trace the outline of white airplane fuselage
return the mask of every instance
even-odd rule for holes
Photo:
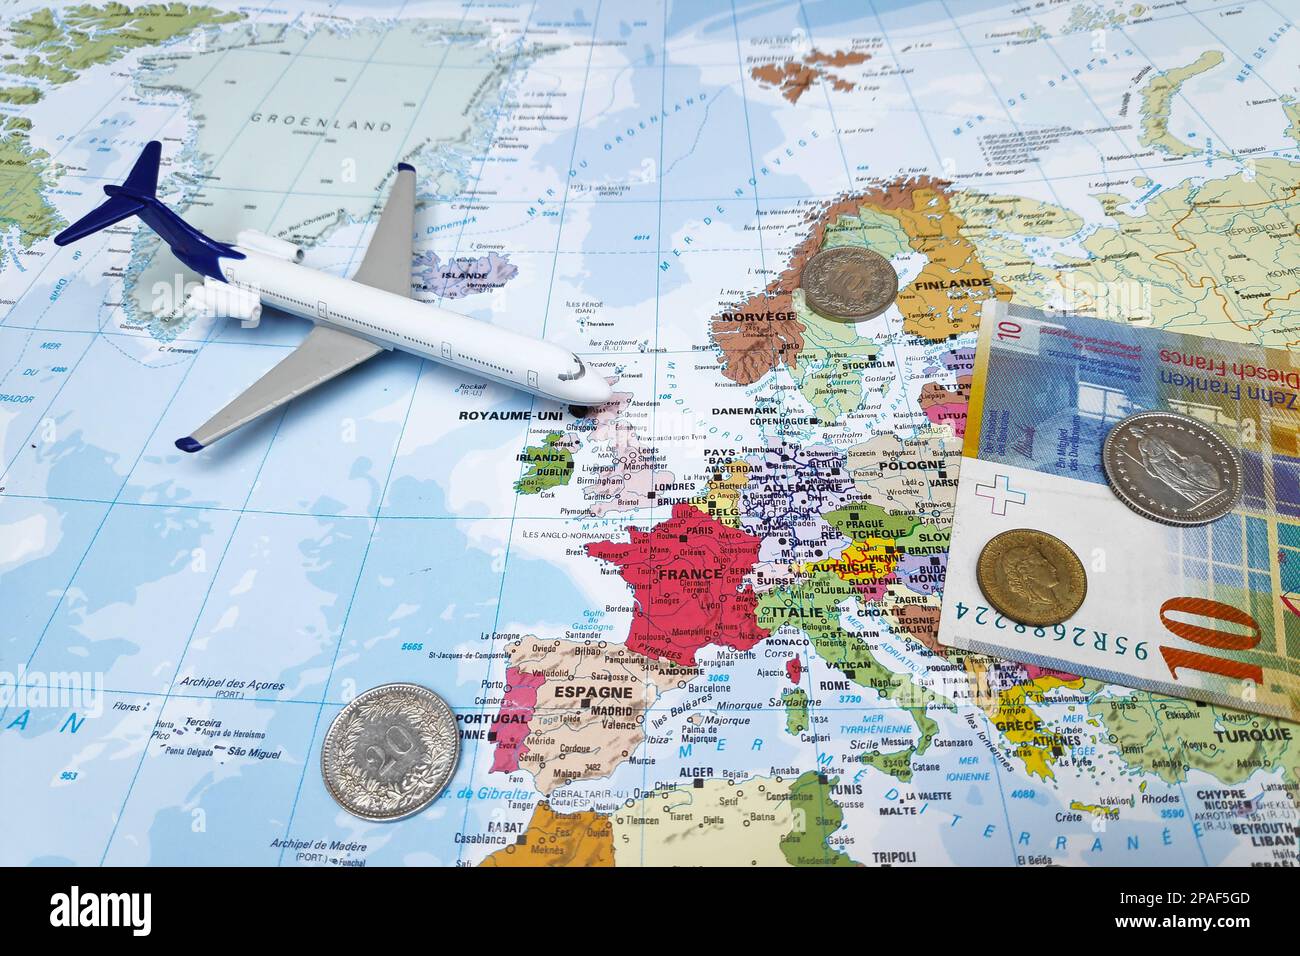
[[[586,368],[575,354],[542,339],[523,335],[439,307],[329,274],[237,244],[242,259],[222,257],[219,262],[223,277],[233,286],[256,294],[262,303],[372,341],[385,349],[396,348],[554,401],[592,408],[610,401],[613,392],[605,378]]]

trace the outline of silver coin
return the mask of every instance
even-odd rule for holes
[[[341,807],[360,818],[377,821],[393,821],[418,812],[435,799],[446,787],[457,765],[459,740],[454,713],[441,697],[421,685],[394,682],[370,689],[351,701],[334,719],[325,737],[320,761],[326,787]]]
[[[1171,412],[1151,411],[1131,415],[1118,422],[1105,437],[1102,452],[1103,468],[1113,491],[1125,504],[1144,517],[1167,524],[1183,526],[1206,524],[1233,511],[1243,494],[1243,466],[1238,451],[1213,428],[1189,416]]]
[[[861,320],[872,318],[884,312],[894,301],[898,292],[898,277],[888,259],[870,250],[855,246],[841,246],[821,251],[811,258],[802,270],[800,283],[808,306],[826,318]]]

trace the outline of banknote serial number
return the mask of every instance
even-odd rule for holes
[[[957,619],[961,620],[969,613],[977,626],[1001,630],[1009,630],[1017,634],[1031,634],[1035,637],[1055,643],[1067,642],[1076,647],[1088,648],[1122,657],[1130,654],[1138,660],[1146,660],[1148,656],[1147,641],[1133,641],[1125,635],[1112,635],[1108,632],[1082,626],[1059,624],[1049,627],[1032,627],[1011,620],[987,606],[979,605],[971,607],[959,601],[956,605]]]

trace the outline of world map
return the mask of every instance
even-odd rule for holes
[[[8,5],[0,18],[0,609],[0,863],[19,864],[487,865],[1296,865],[1300,814],[1300,730],[1293,724],[956,651],[936,641],[975,339],[982,304],[995,299],[1277,347],[1300,345],[1300,108],[1293,76],[1300,36],[1285,7],[1262,0],[1209,9],[1190,2],[759,2],[290,4],[256,7],[214,3]],[[349,276],[359,264],[396,162],[418,169],[414,296],[570,348],[614,386],[615,400],[586,417],[401,351],[382,356],[193,457],[171,445],[300,342],[311,323],[273,310],[256,330],[178,309],[191,275],[134,219],[64,249],[51,243],[153,139],[164,144],[160,197],[201,230],[225,239],[248,227],[300,244],[310,267]],[[320,780],[321,741],[336,713],[362,690],[394,680],[424,684],[449,702],[460,726],[461,759],[448,790],[424,812],[397,823],[370,823],[341,811]],[[865,323],[830,322],[808,309],[799,275],[813,254],[840,245],[866,246],[890,259],[902,282],[895,306]],[[1300,591],[1300,541],[1278,542],[1286,591]]]

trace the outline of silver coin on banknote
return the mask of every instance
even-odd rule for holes
[[[1053,626],[1069,619],[1081,607],[1087,592],[1087,580],[1083,565],[1073,550],[1057,537],[1035,529],[1023,528],[1000,533],[987,542],[979,555],[976,572],[977,582],[986,599],[1003,616],[1028,626],[1039,627]]]
[[[347,811],[366,820],[391,821],[416,813],[433,801],[446,787],[457,765],[459,740],[454,713],[441,697],[424,687],[407,683],[392,683],[371,688],[351,701],[336,717],[326,734],[321,757],[323,779],[332,797]]]
[[[807,306],[826,318],[858,321],[872,318],[884,312],[894,300],[898,291],[898,277],[888,259],[870,250],[855,246],[841,246],[821,251],[811,258],[802,270],[800,282]]]
[[[1147,411],[1128,416],[1111,428],[1103,443],[1102,465],[1113,492],[1131,509],[1151,520],[1178,526],[1202,525],[1221,518],[1235,508],[1243,493],[1243,466],[1237,450],[1214,428],[1192,417],[1167,411]]]

